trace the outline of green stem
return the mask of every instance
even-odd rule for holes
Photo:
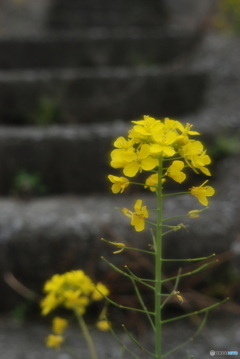
[[[162,358],[165,358],[185,345],[194,340],[196,336],[200,334],[200,333],[204,327],[205,326],[208,314],[208,310],[207,312],[206,310],[205,315],[200,325],[194,335],[189,338],[189,339],[178,345],[166,353],[164,354]]]
[[[176,317],[172,318],[162,321],[162,324],[169,323],[169,322],[174,321],[185,318],[190,316],[197,315],[201,313],[205,312],[214,308],[224,303],[230,299],[228,296],[226,299],[222,300],[222,301],[209,306],[200,310],[193,312],[189,313]]]
[[[172,196],[184,194],[188,194],[191,192],[189,191],[186,191],[182,192],[170,193],[163,195],[163,197]]]
[[[156,239],[156,246],[155,251],[156,249],[155,264],[155,331],[156,329],[155,336],[155,350],[156,358],[161,359],[162,355],[162,345],[161,341],[162,335],[162,330],[161,307],[161,293],[162,287],[161,289],[162,269],[162,180],[161,182],[162,174],[162,156],[159,159],[158,179],[157,198],[157,209],[158,207],[157,216]]]
[[[75,313],[78,320],[78,322],[80,326],[89,349],[91,357],[91,359],[98,359],[93,342],[93,341],[91,337],[85,322],[82,316],[76,310]]]

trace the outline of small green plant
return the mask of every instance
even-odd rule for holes
[[[54,124],[61,122],[62,118],[62,115],[60,110],[56,103],[52,100],[47,98],[43,98],[39,100],[39,103],[37,108],[34,114],[31,115],[31,122],[34,124],[41,126],[49,125]]]
[[[232,155],[236,155],[236,154],[240,153],[240,138],[237,134],[237,136],[226,136],[220,135],[222,136],[217,137],[215,141],[213,143],[210,149],[211,155],[215,160],[221,158]]]
[[[30,197],[38,195],[42,195],[46,192],[46,188],[42,182],[42,180],[40,174],[36,173],[31,173],[24,170],[20,170],[13,180],[13,189],[14,193],[21,197]]]
[[[240,34],[240,1],[238,0],[218,0],[217,3],[217,9],[216,13],[213,18],[213,26],[223,32],[231,34]]]

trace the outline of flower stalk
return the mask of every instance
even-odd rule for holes
[[[178,121],[166,118],[162,121],[145,115],[143,120],[133,121],[133,127],[129,130],[127,139],[120,137],[113,143],[115,148],[111,153],[111,160],[110,165],[115,169],[121,169],[125,177],[120,177],[109,175],[108,177],[112,184],[112,193],[123,193],[128,186],[138,185],[156,194],[156,209],[148,209],[140,198],[133,204],[134,212],[124,207],[121,212],[130,219],[130,223],[138,233],[150,226],[153,242],[152,251],[113,242],[105,241],[121,248],[114,254],[130,249],[134,249],[147,255],[155,255],[154,280],[139,278],[126,266],[127,272],[119,269],[110,262],[103,258],[110,267],[131,280],[142,309],[118,306],[118,307],[132,310],[146,314],[153,331],[155,347],[154,353],[146,352],[157,359],[163,359],[183,345],[181,345],[164,354],[162,339],[162,332],[163,326],[167,321],[162,319],[162,308],[172,296],[176,297],[181,305],[184,301],[182,295],[177,289],[180,278],[197,273],[217,261],[205,263],[192,271],[183,273],[180,268],[177,276],[166,278],[162,272],[162,262],[167,261],[173,261],[173,259],[164,259],[162,254],[163,240],[167,234],[187,227],[182,223],[175,225],[167,225],[166,221],[174,220],[181,217],[198,218],[203,209],[190,210],[187,214],[167,218],[163,218],[163,201],[165,197],[186,194],[194,196],[200,204],[208,208],[208,197],[214,196],[215,190],[210,186],[206,186],[207,180],[199,186],[193,186],[188,190],[171,193],[166,193],[163,188],[166,181],[174,181],[180,184],[188,177],[186,172],[192,170],[196,173],[202,173],[207,176],[211,176],[210,170],[206,166],[212,162],[202,143],[189,137],[200,134],[192,129],[192,125],[188,124],[184,126]],[[145,285],[154,292],[154,312],[150,312],[145,305],[137,284]],[[175,281],[172,291],[168,294],[162,292],[163,283]],[[148,172],[148,176],[143,183],[131,179],[141,173]],[[204,261],[214,256],[214,254],[207,257],[183,259],[183,261]],[[205,317],[196,334],[189,339],[190,341],[203,329],[206,319]],[[128,335],[137,346],[141,347],[137,340],[127,331]],[[149,218],[152,212],[156,213],[156,220],[152,222]],[[215,307],[215,304],[198,312],[204,313]],[[181,316],[179,319],[195,314],[196,312]],[[119,305],[108,298],[110,304]]]
[[[82,316],[76,311],[75,310],[75,314],[78,320],[79,325],[82,331],[84,337],[87,343],[91,357],[91,359],[98,359],[98,358],[94,345],[92,338],[89,332],[86,324]]]
[[[158,182],[159,184],[157,188],[157,221],[155,241],[155,247],[156,245],[155,252],[155,333],[156,331],[155,340],[155,353],[157,358],[161,358],[162,348],[161,337],[162,339],[162,327],[161,308],[162,274],[162,187],[161,183],[162,175],[162,156],[159,157],[158,178]]]

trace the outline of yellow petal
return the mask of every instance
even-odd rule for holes
[[[135,215],[133,215],[132,221],[131,223],[135,228],[136,231],[139,232],[143,230],[144,230],[145,224],[145,223],[144,219]]]
[[[154,158],[150,156],[146,158],[141,161],[141,166],[143,170],[147,171],[151,170],[157,166],[158,166],[159,162],[160,161],[156,158]]]
[[[137,212],[139,212],[141,210],[142,206],[142,200],[140,199],[138,199],[135,204],[134,206],[134,210]]]
[[[215,192],[214,188],[210,186],[207,186],[206,189],[206,195],[209,196],[213,196]]]
[[[123,170],[124,175],[128,176],[129,177],[134,177],[137,173],[140,167],[139,163],[135,161],[132,161],[132,162],[126,165]]]

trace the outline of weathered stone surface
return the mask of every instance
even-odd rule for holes
[[[20,128],[2,127],[0,131],[0,193],[5,195],[10,194],[14,189],[14,178],[22,169],[30,173],[39,173],[48,194],[67,193],[99,193],[106,190],[109,184],[106,177],[110,170],[109,161],[109,153],[112,148],[113,139],[121,135],[125,135],[129,126],[121,122],[115,122],[110,125],[106,124],[99,124],[75,126],[26,127]]]
[[[147,113],[158,116],[174,116],[196,111],[201,105],[208,78],[208,73],[195,71],[191,72],[185,69],[165,70],[157,66],[131,68],[124,67],[85,69],[70,70],[12,71],[0,72],[0,117],[2,122],[20,124],[37,112],[42,99],[46,98],[52,104],[61,110],[68,122],[112,121],[112,119],[132,119]]]
[[[192,71],[195,68],[202,69],[200,68],[209,69],[210,75],[203,102],[202,108],[184,119],[196,125],[199,130],[210,133],[214,136],[223,135],[234,135],[239,134],[240,122],[239,114],[240,110],[239,92],[240,92],[240,41],[239,37],[230,37],[212,33],[205,37],[196,52],[189,67]]]
[[[116,289],[114,282],[111,282],[111,269],[100,259],[101,255],[105,256],[116,264],[121,266],[127,263],[138,271],[151,273],[152,268],[151,259],[145,261],[144,269],[139,269],[138,259],[131,250],[115,255],[111,253],[116,249],[101,241],[101,237],[114,242],[122,242],[132,246],[138,246],[148,249],[151,242],[151,234],[146,230],[138,234],[132,229],[127,218],[113,208],[131,208],[136,199],[141,198],[149,208],[156,208],[154,196],[137,194],[129,196],[118,196],[58,197],[28,201],[17,201],[13,199],[2,199],[0,203],[0,237],[2,261],[2,272],[10,271],[24,284],[35,290],[39,291],[44,280],[56,272],[62,272],[76,268],[82,268],[94,277],[100,276],[106,281],[110,281],[110,286]],[[236,168],[239,161],[238,157],[219,166],[217,174],[221,181],[210,182],[216,189],[216,196],[211,199],[209,209],[201,214],[200,218],[194,219],[182,219],[169,222],[173,224],[184,223],[189,228],[169,234],[164,244],[164,256],[168,258],[186,258],[204,256],[214,253],[219,254],[232,249],[232,259],[240,254],[236,251],[236,245],[240,231],[238,215],[240,209],[239,192],[240,175]],[[184,195],[173,198],[167,197],[164,206],[164,217],[171,217],[175,215],[183,215],[191,209],[201,208],[196,199],[189,195]],[[177,268],[171,262],[164,267],[167,273]],[[3,295],[2,299],[4,307],[6,303]]]
[[[29,0],[23,1],[1,0],[0,5],[0,36],[25,36],[29,34],[29,33],[37,35],[46,31],[46,27],[48,18],[49,11],[53,1],[51,0]]]
[[[215,11],[216,0],[205,0],[201,1],[181,0],[177,1],[173,0],[165,0],[164,2],[166,7],[166,11],[168,15],[168,19],[167,26],[169,28],[178,29],[176,28],[187,29],[191,31],[195,29],[207,30],[211,17]]]
[[[53,68],[78,68],[82,66],[90,67],[93,66],[135,66],[144,65],[148,66],[153,64],[170,63],[180,56],[188,54],[194,47],[198,41],[199,36],[196,32],[191,33],[184,31],[172,31],[164,32],[158,27],[151,29],[143,29],[140,27],[133,27],[129,29],[125,29],[111,30],[106,27],[102,28],[92,28],[76,32],[65,33],[61,34],[48,34],[44,36],[34,36],[30,33],[28,37],[19,37],[17,38],[7,37],[0,39],[0,69],[27,69],[44,68],[48,69]]]
[[[27,322],[23,323],[10,320],[5,318],[1,318],[0,325],[0,351],[1,359],[18,359],[22,358],[29,359],[72,359],[67,350],[63,348],[60,352],[44,347],[44,341],[50,331],[50,326],[42,323]],[[229,350],[239,350],[240,331],[239,328],[239,315],[231,315],[228,313],[224,313],[222,308],[222,313],[218,312],[216,316],[210,314],[204,331],[199,336],[176,352],[168,356],[169,359],[185,359],[187,350],[197,358],[206,358],[210,357],[210,350],[222,351]],[[164,327],[163,336],[164,352],[183,342],[193,335],[196,331],[196,326],[188,321],[182,321],[166,324]],[[111,335],[110,333],[102,333],[95,330],[90,330],[100,359],[106,358],[111,359],[118,358],[121,354],[121,347]],[[67,330],[68,338],[68,343],[80,354],[82,359],[88,359],[89,355],[84,338],[78,334],[80,328],[73,326]],[[141,358],[151,358],[146,353],[139,349],[123,331],[117,331],[117,335],[122,342],[136,354]],[[146,349],[153,350],[153,338],[151,328],[145,327],[141,329],[141,342]],[[124,359],[133,358],[125,350]],[[135,329],[139,323],[135,322]]]
[[[81,1],[71,0],[67,2],[61,0],[57,0],[53,5],[49,15],[49,27],[55,29],[76,29],[89,26],[90,24],[94,24],[96,26],[106,26],[110,27],[138,25],[146,26],[161,25],[165,24],[166,14],[163,0],[152,0],[147,2],[140,0],[134,0],[130,2],[125,0],[116,0],[113,2],[108,0],[100,1]]]

